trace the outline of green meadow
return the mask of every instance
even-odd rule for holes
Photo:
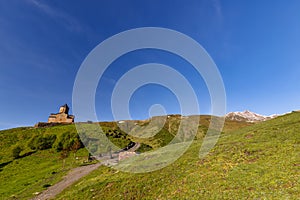
[[[200,123],[196,137],[189,148],[181,157],[171,164],[161,169],[147,173],[129,173],[109,167],[102,166],[77,182],[58,195],[55,199],[300,199],[300,113],[291,113],[268,121],[255,124],[235,121],[226,121],[223,131],[216,145],[205,158],[199,158],[199,150],[209,124],[210,116],[201,116]],[[93,163],[88,162],[88,152],[83,146],[81,140],[78,136],[74,125],[63,125],[45,128],[18,128],[0,131],[0,199],[30,199],[37,193],[58,182],[71,169],[79,166]],[[139,152],[147,152],[146,156],[151,154],[152,150],[160,150],[162,156],[168,154],[169,148],[180,149],[180,143],[174,143],[172,147],[161,148],[170,142],[176,134],[180,120],[179,116],[173,115],[155,136],[148,138],[139,138],[128,135],[119,128],[115,122],[100,122],[103,132],[116,145],[123,148],[131,142],[137,142],[142,143]],[[137,156],[121,161],[120,166],[132,162],[139,163],[139,157]],[[149,121],[135,121],[143,128]],[[148,129],[146,134],[150,134],[154,129]]]
[[[195,140],[194,142],[185,154],[172,164],[160,170],[148,173],[135,174],[131,173],[126,173],[105,167],[101,167],[82,179],[59,195],[57,199],[107,199],[300,199],[300,113],[292,113],[275,119],[239,129],[231,132],[223,133],[214,149],[203,159],[199,159],[198,155],[201,144],[201,140]]]

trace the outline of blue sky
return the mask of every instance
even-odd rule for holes
[[[300,11],[300,1],[295,0],[287,1],[233,1],[205,0],[175,1],[137,0],[68,1],[54,0],[50,1],[30,0],[12,0],[8,1],[0,1],[0,93],[0,129],[34,124],[39,121],[46,121],[48,116],[52,112],[57,112],[59,106],[67,103],[71,105],[73,84],[78,70],[81,64],[90,51],[102,41],[118,33],[129,29],[148,26],[169,28],[183,33],[193,38],[203,46],[213,59],[217,65],[223,78],[227,96],[227,112],[232,111],[249,109],[255,112],[267,115],[275,113],[282,113],[300,109],[300,86],[299,82],[300,72]],[[176,56],[167,52],[149,49],[129,53],[116,60],[105,73],[105,78],[101,79],[96,96],[96,107],[99,120],[112,120],[110,105],[111,93],[115,83],[124,73],[136,65],[151,62],[162,63],[173,67],[182,73],[189,80],[196,92],[200,102],[201,113],[210,113],[210,99],[205,85],[202,79],[188,63]],[[130,104],[131,113],[133,118],[142,119],[148,117],[148,111],[150,106],[158,103],[164,105],[168,113],[179,113],[178,103],[175,97],[168,89],[155,85],[148,85],[139,89],[132,97]]]

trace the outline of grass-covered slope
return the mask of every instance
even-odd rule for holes
[[[201,140],[196,140],[187,152],[179,159],[174,163],[165,168],[151,173],[137,174],[125,173],[106,167],[101,167],[59,195],[57,199],[95,199],[300,199],[300,113],[292,113],[287,115],[228,133],[223,134],[215,147],[205,159],[199,159],[198,154],[201,144]]]
[[[24,128],[18,128],[0,131],[0,199],[27,199],[35,195],[33,194],[44,190],[49,186],[54,184],[60,180],[70,169],[80,166],[87,160],[88,152],[82,145],[74,125],[57,126],[40,128],[34,128],[30,127]],[[176,134],[180,122],[181,116],[177,115],[172,115],[160,131],[152,137],[144,139],[139,138],[128,135],[121,130],[116,122],[100,122],[103,131],[108,138],[116,145],[123,148],[131,142],[137,142],[141,143],[140,147],[137,151],[141,152],[148,151],[152,149],[156,149],[169,143]],[[201,141],[206,131],[209,124],[210,116],[201,116],[199,128],[196,138]],[[225,122],[225,131],[251,125],[248,123],[239,123],[232,121]],[[133,121],[129,123],[138,123],[142,128],[149,123],[149,120]],[[89,126],[89,124],[84,125]]]
[[[73,156],[74,150],[70,156],[65,155],[64,148],[69,148],[71,141],[78,139],[73,125],[68,125],[66,126],[60,126],[45,128],[18,128],[2,131],[0,131],[0,199],[27,199],[35,195],[34,193],[39,192],[45,189],[49,186],[59,181],[66,172],[72,168],[82,164],[83,160],[86,160],[88,154],[85,149],[76,149],[77,161]]]
[[[6,199],[10,198],[25,199],[32,197],[34,193],[39,192],[56,183],[72,168],[85,164],[88,158],[88,151],[84,148],[74,125],[60,125],[62,126],[57,126],[41,128],[34,128],[30,127],[24,128],[17,128],[8,130],[0,131],[0,199]],[[120,130],[104,126],[104,131],[113,142],[121,148],[125,147],[132,141],[124,134]]]

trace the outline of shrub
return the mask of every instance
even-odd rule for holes
[[[20,147],[22,146],[16,145],[12,148],[12,156],[15,160],[16,159],[20,157],[20,154],[23,149]]]
[[[45,184],[41,187],[46,188],[47,188],[51,186],[51,184]]]
[[[141,153],[144,152],[153,150],[154,149],[150,146],[146,144],[142,143],[138,149],[137,151]]]
[[[47,136],[40,137],[37,141],[37,148],[40,150],[48,149],[51,148],[56,139],[56,135],[45,135]]]
[[[58,137],[56,139],[52,146],[57,152],[64,150],[71,151],[71,150],[75,152],[80,148],[83,146],[81,141],[76,133],[65,132]]]
[[[56,139],[56,135],[49,134],[51,135],[44,135],[46,136],[40,135],[35,135],[30,139],[28,143],[28,147],[29,147],[33,150],[43,150],[51,148]]]

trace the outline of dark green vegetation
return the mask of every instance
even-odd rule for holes
[[[58,199],[87,199],[94,197],[98,199],[196,199],[202,198],[207,199],[226,198],[235,199],[252,198],[298,199],[299,187],[299,149],[300,113],[293,113],[263,123],[253,124],[244,122],[226,121],[224,129],[218,144],[205,159],[199,159],[198,155],[200,146],[210,121],[210,116],[201,116],[199,129],[194,142],[187,152],[174,163],[167,167],[154,172],[142,174],[133,174],[120,172],[106,167],[101,167],[62,193]],[[88,153],[79,140],[74,124],[44,128],[17,128],[4,131],[0,131],[0,197],[4,199],[11,198],[27,199],[33,196],[35,192],[39,192],[59,181],[69,170],[86,162]],[[130,136],[121,131],[116,122],[100,122],[103,132],[113,143],[121,148],[126,147],[131,141],[142,143],[138,151],[142,152],[156,149],[169,143],[175,137],[180,121],[180,116],[174,115],[169,118],[158,134],[146,139]],[[129,121],[123,124],[124,128],[136,134],[151,134],[156,128],[142,129],[145,125],[149,124],[149,120],[142,121]],[[134,129],[132,124],[140,124],[140,129]],[[94,138],[82,138],[82,140],[89,140]],[[88,127],[88,123],[83,125]],[[100,150],[95,148],[95,152]]]
[[[61,199],[71,199],[76,196],[77,199],[89,199],[93,198],[98,199],[300,199],[300,194],[300,113],[293,113],[265,122],[264,122],[223,134],[215,147],[205,159],[199,159],[198,154],[201,143],[201,139],[196,140],[187,152],[179,159],[174,163],[167,167],[151,173],[137,174],[123,173],[107,167],[101,167],[66,190],[56,198]]]
[[[87,163],[89,155],[86,149],[84,148],[74,125],[62,125],[60,126],[42,128],[17,128],[8,130],[0,131],[0,199],[13,198],[24,199],[34,196],[34,193],[41,191],[57,182],[71,169]],[[121,148],[126,147],[131,141],[127,136],[118,129],[104,127],[104,131],[113,142]]]
[[[55,183],[60,180],[63,175],[65,175],[68,170],[81,164],[87,153],[85,149],[81,149],[82,146],[73,126],[58,126],[56,127],[35,129],[33,128],[17,128],[0,132],[0,187],[0,199],[14,198],[25,199],[33,196],[33,193],[38,192]],[[71,152],[80,159],[76,160],[73,156],[68,156]]]

